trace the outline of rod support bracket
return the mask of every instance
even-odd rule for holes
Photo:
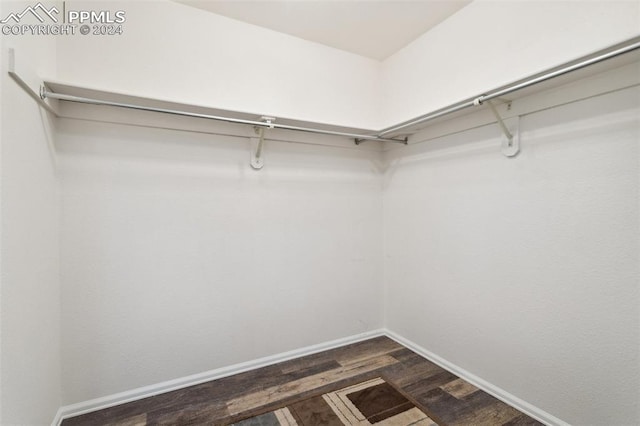
[[[273,123],[277,120],[273,117],[267,116],[261,116],[260,121],[265,123],[266,126],[254,126],[254,130],[257,135],[258,133],[258,138],[250,138],[252,143],[251,157],[250,166],[255,170],[259,170],[263,168],[264,164],[263,152],[264,140],[264,135],[266,128],[273,129],[274,127]]]
[[[501,151],[507,157],[514,157],[520,152],[519,124],[520,116],[517,117],[518,120],[514,132],[510,131],[491,100],[486,101],[486,103],[495,117],[500,128],[505,136],[505,139],[503,139]],[[481,106],[484,102],[482,95],[474,100],[474,106],[477,100]]]
[[[518,115],[517,120],[515,127],[511,133],[511,138],[503,139],[501,150],[502,154],[510,158],[516,156],[520,151],[520,118]]]

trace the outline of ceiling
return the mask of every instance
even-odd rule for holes
[[[215,1],[197,0],[174,0],[181,3],[241,21],[284,33],[377,60],[385,59],[471,2],[471,0],[415,0],[411,1],[397,0],[338,0],[312,1],[308,0],[268,1],[219,0]]]

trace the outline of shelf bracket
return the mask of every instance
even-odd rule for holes
[[[252,144],[251,159],[250,163],[251,167],[255,170],[259,170],[263,168],[264,164],[263,150],[264,142],[264,134],[267,127],[273,129],[274,127],[272,123],[277,119],[273,117],[262,116],[260,120],[266,124],[266,127],[260,126],[254,126],[254,130],[257,135],[258,133],[258,138],[251,138]]]
[[[514,133],[512,133],[507,127],[496,108],[490,100],[487,100],[486,103],[495,117],[499,126],[504,134],[506,138],[502,143],[502,153],[507,157],[514,157],[520,152],[519,121],[519,116]],[[482,95],[472,101],[475,106],[483,105],[485,102]]]
[[[40,89],[40,93],[37,93],[16,71],[15,50],[12,48],[8,48],[8,62],[7,71],[9,76],[40,106],[50,113],[57,117],[59,116],[58,112],[50,105],[45,101],[41,94],[44,89],[42,85]]]

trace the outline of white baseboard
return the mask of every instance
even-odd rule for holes
[[[448,361],[388,329],[380,329],[315,345],[217,369],[155,384],[99,398],[61,407],[56,414],[51,426],[59,426],[64,419],[149,397],[159,394],[230,376],[236,374],[335,348],[384,335],[394,340],[445,369],[453,373],[477,387],[535,419],[549,426],[570,426],[569,424],[537,407],[519,398],[460,367]]]
[[[208,371],[131,390],[62,407],[58,411],[51,426],[59,426],[64,419],[149,397],[159,394],[176,390],[267,366],[292,359],[301,357],[365,340],[380,336],[385,335],[385,330],[380,329],[307,347],[221,368]]]
[[[448,361],[390,330],[385,329],[383,334],[422,356],[432,362],[449,371],[482,390],[533,418],[549,426],[570,426],[568,423],[525,401],[515,396],[493,384]]]
[[[64,407],[60,407],[57,411],[55,416],[51,424],[52,426],[56,426],[60,425],[63,419],[63,411]]]

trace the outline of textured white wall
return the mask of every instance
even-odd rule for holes
[[[63,193],[62,241],[64,402],[68,404],[238,363],[376,329],[382,327],[382,211],[381,178],[374,164],[380,153],[353,149],[266,142],[266,166],[259,173],[249,168],[249,149],[245,139],[68,120],[62,120],[58,136]]]
[[[61,403],[60,356],[60,301],[58,255],[59,196],[53,151],[50,147],[53,134],[46,116],[41,113],[36,103],[30,98],[7,75],[7,47],[16,48],[18,63],[35,74],[49,74],[55,72],[55,42],[45,37],[2,37],[1,97],[0,168],[1,229],[0,234],[0,294],[1,354],[0,361],[1,404],[0,425],[49,425]],[[26,2],[3,3],[0,16],[27,6]]]
[[[640,35],[640,1],[603,1],[510,1],[476,0],[382,63],[381,114],[386,127],[469,98],[536,73],[633,37]]]
[[[388,328],[430,351],[571,424],[608,425],[639,424],[640,374],[639,191],[640,91],[637,87],[524,116],[521,123],[522,153],[510,160],[499,154],[499,130],[493,125],[449,136],[411,148],[411,155],[401,156],[402,150],[389,154],[396,163],[386,174],[384,195],[386,310]]]
[[[259,115],[269,115],[373,129],[379,120],[379,63],[373,60],[217,15],[166,0],[143,1],[139,2],[93,1],[83,2],[67,0],[67,9],[86,9],[125,10],[127,19],[122,36],[60,37],[58,49],[58,78],[76,84],[150,97],[253,113]]]

